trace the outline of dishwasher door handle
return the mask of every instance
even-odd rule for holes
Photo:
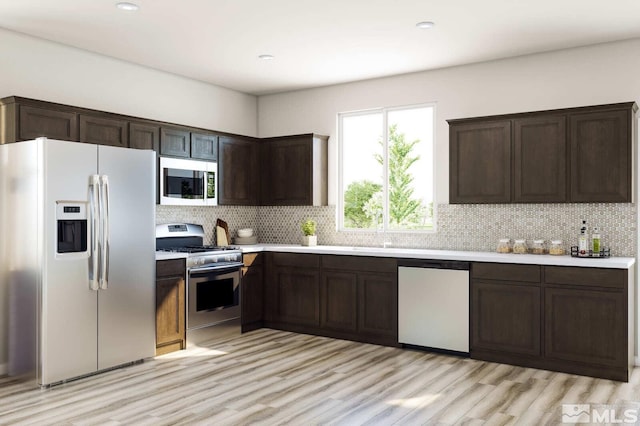
[[[449,261],[445,260],[441,261],[433,260],[405,259],[402,259],[398,261],[398,267],[410,267],[419,268],[438,269],[461,270],[470,270],[470,262],[453,261]]]

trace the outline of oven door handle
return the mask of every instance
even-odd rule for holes
[[[244,264],[241,262],[236,262],[238,263],[229,264],[222,267],[219,266],[217,267],[190,268],[188,272],[190,275],[195,274],[206,273],[213,272],[221,274],[225,273],[238,271]]]

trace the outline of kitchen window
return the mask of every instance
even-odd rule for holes
[[[434,174],[433,151],[435,104],[426,104],[417,106],[388,108],[338,114],[339,130],[339,206],[338,222],[341,230],[433,231],[434,227]]]

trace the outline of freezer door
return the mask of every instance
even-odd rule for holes
[[[155,169],[156,156],[154,152],[105,146],[98,146],[99,174],[108,177],[108,236],[108,284],[98,291],[98,368],[103,369],[154,356],[155,352]]]
[[[33,247],[33,257],[42,252],[42,276],[41,297],[39,369],[39,383],[44,385],[95,372],[97,367],[97,291],[91,289],[89,283],[89,257],[56,255],[57,239],[56,201],[88,202],[89,177],[97,172],[97,150],[95,145],[52,140],[39,140],[37,144],[41,161],[39,184],[40,199],[45,201],[39,206],[34,206],[41,215],[43,230],[40,250]]]

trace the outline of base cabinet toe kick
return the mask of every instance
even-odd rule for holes
[[[470,286],[470,357],[476,359],[628,382],[634,363],[634,284],[633,269],[590,268],[488,263],[472,263]]]

